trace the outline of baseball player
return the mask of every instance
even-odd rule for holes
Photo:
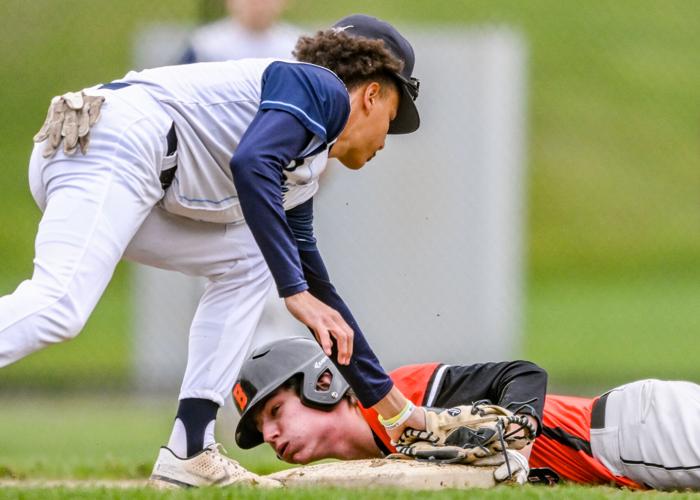
[[[526,468],[533,467],[530,479],[558,480],[557,475],[567,480],[588,484],[612,484],[637,489],[650,488],[662,490],[687,489],[700,490],[700,386],[689,382],[677,381],[641,380],[615,388],[596,398],[548,395],[543,400],[546,377],[543,370],[527,362],[518,361],[510,363],[490,363],[461,366],[434,363],[404,366],[390,373],[397,386],[417,404],[442,407],[467,404],[486,398],[502,405],[537,397],[537,401],[519,410],[537,419],[541,433],[534,442]],[[274,448],[280,458],[288,462],[303,463],[324,458],[355,459],[381,457],[396,450],[377,421],[375,412],[357,403],[348,385],[315,344],[309,339],[298,337],[282,340],[259,349],[244,363],[235,386],[240,394],[235,400],[241,419],[236,430],[236,442],[244,449],[266,442]],[[247,399],[239,397],[245,392],[252,395]]]
[[[415,102],[419,82],[413,77],[414,55],[410,43],[390,24],[369,16],[353,15],[340,20],[333,28],[299,40],[294,61],[255,59],[165,67],[130,73],[120,80],[54,98],[30,159],[30,189],[43,214],[36,237],[34,274],[10,295],[0,298],[0,368],[48,345],[70,339],[80,332],[122,257],[153,266],[209,278],[190,329],[188,361],[179,397],[179,406],[168,446],[161,448],[152,477],[160,485],[193,486],[257,481],[250,473],[220,453],[214,441],[214,422],[248,349],[273,278],[289,312],[311,329],[327,355],[331,356],[364,405],[374,408],[395,425],[391,432],[399,434],[405,425],[424,426],[423,413],[403,396],[380,365],[349,310],[332,286],[318,250],[312,227],[312,202],[328,157],[336,158],[348,168],[361,169],[384,145],[387,133],[411,133],[420,126]]]
[[[304,337],[294,337],[276,341],[256,349],[244,363],[234,387],[234,400],[241,417],[235,433],[237,444],[245,450],[266,442],[274,448],[279,458],[288,462],[303,464],[324,458],[353,459],[380,457],[397,451],[395,445],[379,422],[376,411],[359,403],[340,373],[313,341]],[[536,435],[540,433],[547,377],[545,371],[530,362],[517,361],[466,366],[451,366],[435,363],[402,367],[390,374],[394,382],[416,405],[445,408],[487,400],[527,418],[533,425]],[[518,452],[508,453],[510,464],[504,464],[493,473],[497,482],[512,478],[524,484],[529,470],[527,460],[531,445]]]

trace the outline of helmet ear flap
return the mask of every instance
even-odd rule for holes
[[[316,383],[316,390],[320,392],[327,392],[330,388],[333,380],[333,376],[332,372],[328,369],[327,369],[318,375]]]

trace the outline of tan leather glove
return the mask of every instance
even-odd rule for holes
[[[102,104],[106,98],[102,96],[91,96],[81,92],[71,92],[52,98],[45,122],[33,139],[36,144],[46,140],[43,155],[46,159],[54,156],[59,147],[62,139],[65,154],[73,155],[79,146],[82,153],[86,154],[90,140],[89,133],[92,126],[98,121]]]
[[[536,429],[525,415],[515,415],[507,409],[496,405],[480,402],[473,405],[464,405],[446,409],[426,408],[426,430],[420,431],[410,428],[405,430],[396,445],[397,452],[413,458],[440,463],[471,463],[489,456],[500,454],[506,449],[521,449],[529,444],[536,436]]]

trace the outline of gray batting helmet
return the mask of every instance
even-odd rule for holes
[[[235,437],[238,446],[243,449],[248,449],[263,443],[263,435],[258,430],[252,417],[258,407],[276,390],[289,379],[297,375],[301,375],[301,401],[307,406],[325,410],[329,410],[340,401],[349,389],[349,385],[332,362],[324,353],[316,341],[303,337],[293,337],[272,342],[256,349],[244,363],[233,389],[233,399],[241,418],[236,430]],[[325,390],[317,390],[317,381],[326,371],[330,371],[332,378],[330,387]]]

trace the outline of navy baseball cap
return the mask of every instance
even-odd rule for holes
[[[395,74],[401,93],[399,105],[396,118],[391,122],[388,133],[393,134],[404,134],[413,132],[419,128],[420,122],[419,114],[414,101],[418,98],[419,88],[419,80],[412,76],[415,62],[415,56],[411,45],[391,24],[374,17],[361,14],[355,14],[346,17],[336,22],[332,27],[354,36],[360,36],[365,38],[382,40],[387,48],[392,54],[403,62],[403,68],[400,73]]]

